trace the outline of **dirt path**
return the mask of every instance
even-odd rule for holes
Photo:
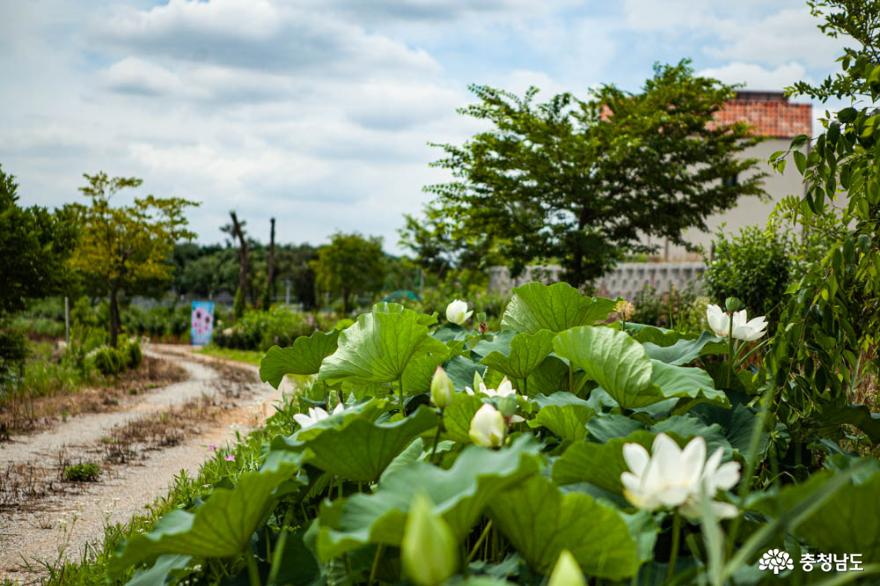
[[[30,463],[57,460],[60,451],[73,462],[78,454],[93,453],[96,445],[115,430],[203,398],[225,398],[220,415],[198,425],[198,429],[176,445],[146,452],[142,460],[106,467],[99,483],[81,483],[79,492],[51,494],[20,506],[0,508],[0,577],[23,582],[39,582],[39,561],[56,562],[61,556],[77,559],[88,546],[102,539],[104,525],[124,522],[167,491],[175,476],[184,471],[193,476],[210,453],[209,446],[234,442],[236,431],[245,431],[261,423],[272,411],[272,404],[280,399],[282,392],[258,381],[255,367],[240,365],[249,374],[230,383],[228,363],[193,356],[185,347],[153,346],[148,351],[174,360],[187,370],[190,380],[152,391],[124,411],[83,415],[45,432],[0,445],[0,467],[26,466]],[[228,401],[232,389],[236,400]]]

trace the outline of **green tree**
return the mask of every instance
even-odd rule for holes
[[[76,210],[69,207],[50,212],[44,208],[36,207],[22,208],[18,203],[17,184],[14,177],[5,173],[0,166],[0,274],[3,280],[0,290],[0,318],[5,314],[23,309],[27,299],[45,296],[61,292],[71,282],[71,275],[65,265],[76,237],[78,227]]]
[[[777,397],[776,416],[789,427],[794,458],[800,463],[805,446],[812,444],[826,431],[840,439],[845,435],[840,423],[852,423],[864,431],[877,430],[876,420],[863,408],[850,407],[849,402],[863,400],[871,382],[866,373],[877,372],[877,349],[880,327],[880,142],[880,0],[831,0],[809,2],[813,14],[824,19],[818,27],[832,37],[846,37],[846,48],[838,60],[842,69],[817,85],[801,81],[787,91],[823,101],[833,98],[846,100],[850,105],[820,120],[823,128],[817,137],[796,136],[789,150],[771,154],[771,161],[780,171],[792,160],[804,179],[805,188],[798,205],[788,207],[809,237],[818,230],[827,240],[827,253],[806,270],[798,282],[789,288],[792,293],[770,345],[763,373],[770,397]],[[827,230],[830,207],[840,221]],[[804,155],[803,146],[809,142],[811,146]]]
[[[439,145],[447,156],[433,164],[451,171],[455,181],[425,188],[437,196],[432,207],[452,225],[453,238],[490,237],[516,274],[531,262],[558,262],[564,267],[567,281],[578,286],[604,275],[626,252],[645,252],[654,250],[643,243],[646,235],[685,245],[681,233],[691,226],[704,229],[707,216],[731,208],[741,196],[762,195],[762,173],[751,172],[757,160],[741,158],[740,152],[757,142],[745,124],[718,125],[712,117],[733,94],[733,88],[712,79],[695,76],[687,60],[673,66],[658,66],[640,93],[630,93],[608,84],[598,89],[585,101],[565,92],[544,103],[536,103],[537,88],[530,88],[523,97],[485,86],[471,87],[479,102],[459,110],[463,114],[490,123],[493,128],[476,135],[462,146]],[[737,175],[739,182],[723,181]]]
[[[374,294],[382,288],[385,277],[385,260],[382,248],[382,239],[377,237],[366,238],[356,233],[336,233],[331,238],[331,243],[319,249],[318,257],[314,262],[316,283],[319,290],[332,294],[341,300],[344,314],[348,314],[353,300],[363,294]]]
[[[120,327],[119,295],[142,289],[146,286],[169,281],[173,271],[172,254],[176,240],[193,238],[195,234],[187,229],[188,222],[184,214],[187,208],[199,204],[182,198],[160,198],[150,195],[134,198],[132,205],[113,206],[111,200],[119,191],[141,187],[142,180],[136,178],[110,177],[104,172],[93,175],[84,174],[88,185],[79,189],[90,201],[90,205],[82,207],[83,218],[81,235],[72,259],[73,266],[87,277],[87,285],[96,294],[109,296],[109,332],[111,345],[116,346]]]

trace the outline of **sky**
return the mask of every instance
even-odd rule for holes
[[[383,236],[386,250],[396,254],[403,213],[417,213],[430,198],[421,188],[448,179],[445,172],[427,165],[441,154],[428,143],[461,143],[481,127],[455,110],[473,101],[468,84],[486,84],[518,92],[535,84],[544,96],[568,90],[582,97],[596,84],[611,83],[636,92],[655,64],[690,58],[697,72],[756,90],[777,90],[799,79],[818,81],[834,71],[841,42],[823,36],[803,1],[775,0],[454,0],[187,0],[114,2],[93,0],[0,0],[0,166],[17,177],[22,203],[54,206],[81,200],[82,174],[102,170],[114,176],[139,176],[145,182],[137,193],[185,197],[202,202],[189,220],[201,243],[221,242],[229,211],[235,209],[255,239],[267,241],[270,217],[277,217],[277,241],[323,243],[337,230]]]

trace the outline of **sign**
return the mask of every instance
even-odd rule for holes
[[[214,322],[214,301],[192,301],[191,324],[191,341],[192,345],[206,345],[210,343],[212,337]]]

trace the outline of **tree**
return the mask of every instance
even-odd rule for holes
[[[0,318],[5,314],[23,309],[27,299],[41,297],[61,292],[71,282],[72,277],[66,265],[78,228],[76,209],[69,207],[50,212],[44,208],[36,207],[23,208],[18,205],[18,186],[13,176],[5,173],[0,166],[0,273],[3,281],[0,287]]]
[[[356,296],[379,291],[383,284],[385,275],[384,256],[382,249],[382,239],[377,237],[366,238],[357,233],[345,234],[340,232],[333,235],[329,244],[319,249],[318,257],[314,264],[316,283],[320,290],[336,296],[342,301],[343,313],[348,314],[353,300]]]
[[[184,213],[187,208],[199,204],[182,198],[160,198],[150,195],[134,198],[132,205],[114,207],[111,200],[119,191],[141,187],[142,180],[136,178],[110,177],[103,171],[93,175],[84,174],[87,185],[79,189],[90,201],[90,205],[82,208],[82,231],[72,259],[73,266],[89,279],[87,283],[95,293],[109,296],[109,332],[111,345],[116,347],[120,326],[119,296],[161,282],[168,282],[172,276],[173,264],[171,260],[175,242],[181,239],[192,239],[195,235],[187,229],[187,221]]]
[[[249,272],[250,268],[248,243],[244,233],[245,222],[239,222],[237,215],[234,211],[230,211],[231,224],[220,229],[239,241],[239,246],[238,250],[239,258],[239,272],[238,287],[236,291],[234,303],[234,314],[237,319],[243,316],[246,304],[249,290]]]
[[[758,142],[745,124],[714,125],[713,116],[733,94],[733,88],[712,79],[695,76],[687,60],[673,66],[658,66],[641,93],[629,93],[607,84],[583,101],[565,92],[544,103],[536,103],[537,88],[530,88],[523,97],[485,86],[470,88],[481,102],[459,110],[463,114],[492,124],[493,128],[476,135],[462,146],[439,145],[447,156],[433,164],[451,171],[455,181],[425,188],[437,196],[432,206],[454,224],[453,235],[458,238],[490,237],[516,274],[531,262],[559,262],[565,270],[565,279],[577,286],[602,276],[627,252],[647,252],[655,250],[643,243],[648,235],[684,245],[682,231],[692,227],[704,229],[707,216],[731,208],[741,196],[762,195],[761,173],[746,174],[758,161],[737,157],[744,149]],[[723,181],[736,175],[740,181]]]

